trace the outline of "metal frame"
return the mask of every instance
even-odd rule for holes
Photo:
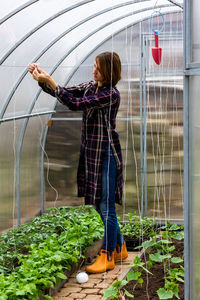
[[[79,6],[87,4],[96,0],[83,0],[85,1],[80,1],[80,2],[73,5],[58,12],[44,21],[34,28],[20,39],[21,40],[18,40],[16,44],[9,49],[0,59],[0,65],[7,59],[10,54],[28,38],[38,30],[56,18],[59,17],[64,14],[71,10],[79,7]],[[121,7],[129,5],[133,5],[142,2],[150,1],[148,0],[135,0],[129,1],[131,0],[127,1],[127,2],[115,5],[110,7],[111,8],[104,9],[102,13],[107,11],[115,9]],[[98,13],[97,13],[93,15],[94,17],[100,14]],[[15,14],[22,10],[20,8],[20,10],[15,13]],[[80,24],[77,23],[76,27],[80,25]],[[90,18],[91,17],[87,18],[85,18],[89,20]],[[36,0],[34,1],[38,1],[40,0]],[[72,29],[74,27],[73,25]],[[173,5],[168,5],[171,6]]]
[[[143,115],[144,139],[144,151],[143,149],[144,155],[143,160],[145,161],[143,162],[144,168],[144,181],[143,179],[144,185],[144,200],[143,198],[145,208],[143,212],[144,216],[147,216],[147,153],[146,155],[147,147],[147,137],[146,139],[147,134],[146,117],[146,72],[147,58],[148,52],[147,54],[146,40],[144,34],[143,36],[143,44],[142,42],[143,48],[143,64],[142,68],[143,80]],[[143,189],[143,185],[142,183],[142,187]]]
[[[68,29],[61,34],[55,39],[48,44],[32,61],[35,62],[46,52],[56,43],[63,37],[77,27],[83,24],[91,19],[100,15],[107,12],[108,11],[119,8],[120,7],[130,5],[134,3],[132,1],[128,1],[124,3],[119,5],[119,4],[109,8],[110,9],[105,9],[86,18],[77,23],[73,26]],[[3,116],[11,99],[15,92],[18,87],[28,72],[27,67],[22,74],[20,76],[17,81],[14,85],[5,102],[3,105],[3,106],[0,113],[0,119],[4,117]],[[126,17],[133,14],[134,13],[129,13],[131,14],[125,14],[124,17]],[[11,54],[6,53],[7,57]],[[143,1],[147,1],[149,0],[145,0]],[[40,28],[42,27],[41,25]]]
[[[0,25],[16,14],[20,12],[24,9],[33,4],[36,2],[40,1],[38,0],[29,0],[29,1],[20,6],[14,10],[12,11],[1,19],[0,20]]]
[[[7,118],[0,119],[0,123],[2,123],[15,120],[24,119],[37,116],[42,115],[48,114],[52,114],[56,112],[57,111],[52,110],[50,111],[46,111],[40,112],[29,114],[22,115],[18,116],[15,116]]]
[[[77,3],[60,11],[47,19],[34,28],[20,39],[20,40],[16,41],[18,42],[8,50],[5,55],[3,55],[0,59],[0,65],[3,64],[3,63],[14,50],[28,38],[34,33],[41,28],[56,18],[61,16],[63,14],[69,11],[87,3],[94,1],[95,0],[84,0],[84,1]]]
[[[143,122],[141,121],[143,117],[143,108],[142,110],[143,104],[143,78],[144,80],[143,71],[143,66],[144,60],[143,62],[144,51],[142,35],[142,24],[140,21],[140,39],[139,43],[140,51],[140,154],[141,152],[140,160],[140,169],[141,187],[141,213],[142,217],[144,214],[143,199],[144,196],[143,191],[144,193],[143,184],[144,168],[143,163],[143,134],[142,135],[143,131]]]
[[[191,14],[190,1],[186,0],[184,2],[184,68],[185,72],[184,83],[184,89],[183,93],[184,97],[184,235],[185,233],[184,242],[184,258],[185,256],[184,265],[185,274],[184,287],[184,296],[185,300],[192,300],[191,289],[190,282],[191,284],[190,264],[191,266],[190,259],[190,246],[191,242],[190,229],[191,224],[190,219],[190,206],[189,202],[190,196],[190,186],[191,188],[189,169],[189,77],[187,73],[191,62]]]

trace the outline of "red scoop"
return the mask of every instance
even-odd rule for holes
[[[155,47],[152,48],[152,55],[154,60],[156,64],[160,65],[161,61],[162,53],[162,48],[158,47],[159,43],[158,37],[158,33],[156,31],[155,34]]]

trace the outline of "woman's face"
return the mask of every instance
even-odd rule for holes
[[[103,80],[103,78],[100,72],[100,70],[98,62],[95,60],[94,63],[93,72],[93,76],[94,80],[98,82],[102,82]]]

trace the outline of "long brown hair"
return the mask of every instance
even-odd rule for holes
[[[108,52],[104,52],[96,56],[96,63],[98,64],[100,71],[101,74],[103,78],[103,84],[108,87],[113,86],[115,86],[117,83],[121,78],[121,62],[118,54],[114,52],[110,52],[106,51]]]

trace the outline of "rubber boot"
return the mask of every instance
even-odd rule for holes
[[[117,245],[117,246],[114,251],[114,257],[115,261],[119,261],[124,260],[128,257],[128,251],[127,253],[126,243],[124,242],[125,243],[120,246],[121,245]]]
[[[114,269],[115,265],[114,256],[114,252],[110,255],[111,254],[107,251],[103,249],[101,249],[100,254],[97,258],[95,262],[92,265],[86,266],[86,272],[91,273],[102,273],[108,270]]]

